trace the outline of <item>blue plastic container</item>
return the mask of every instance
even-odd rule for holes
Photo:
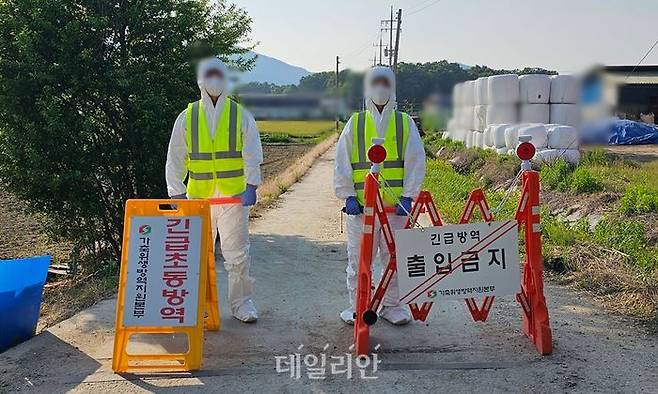
[[[43,290],[51,258],[50,256],[43,256],[31,258],[11,260],[0,260],[0,352],[18,344],[30,338],[34,335],[39,316]]]

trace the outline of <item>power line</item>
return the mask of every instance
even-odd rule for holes
[[[651,47],[640,60],[634,67],[630,73],[626,76],[626,79],[628,79],[635,71],[641,64],[649,55],[658,44],[658,38],[653,44]]]
[[[373,39],[368,41],[367,43],[355,50],[342,56],[340,56],[344,59],[349,59],[359,55],[372,46],[372,43],[378,40],[379,34],[377,34]]]
[[[433,0],[421,0],[407,9],[407,12],[413,12],[426,5]]]
[[[435,1],[421,8],[411,12],[407,14],[407,17],[418,13],[423,11],[428,8],[438,3],[443,0],[435,0]]]

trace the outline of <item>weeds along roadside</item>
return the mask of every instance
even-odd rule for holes
[[[543,253],[548,275],[551,279],[591,293],[610,310],[638,318],[654,330],[658,330],[658,227],[658,162],[640,163],[610,157],[602,148],[586,151],[580,164],[576,166],[561,161],[539,168],[542,185],[542,225]],[[465,147],[462,143],[443,139],[437,133],[424,136],[429,159],[425,188],[432,192],[439,210],[447,222],[456,223],[469,193],[475,187],[484,187],[491,207],[495,209],[519,169],[520,161],[512,156],[501,156],[492,151]],[[502,219],[512,217],[518,201],[518,189],[495,216]]]

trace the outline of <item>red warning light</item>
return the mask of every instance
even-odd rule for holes
[[[383,146],[379,145],[374,145],[369,148],[368,153],[368,157],[371,162],[376,164],[381,163],[385,160],[387,154],[385,149]]]
[[[535,146],[532,143],[528,142],[522,142],[516,149],[516,153],[518,157],[522,160],[531,160],[534,156],[536,152]]]

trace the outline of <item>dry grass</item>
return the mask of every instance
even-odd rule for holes
[[[117,290],[117,282],[118,278],[115,276],[91,274],[46,284],[44,291],[44,298],[41,309],[37,332],[39,332],[51,326],[72,316],[83,309],[88,308],[100,301],[115,295]]]
[[[562,283],[583,290],[590,294],[602,304],[607,310],[624,315],[635,317],[648,325],[651,330],[658,331],[658,272],[643,274],[627,262],[629,256],[621,252],[594,244],[588,243],[575,245],[550,252],[545,256],[547,266],[555,270],[556,261],[567,261],[566,266],[556,270],[563,272],[552,277]]]

